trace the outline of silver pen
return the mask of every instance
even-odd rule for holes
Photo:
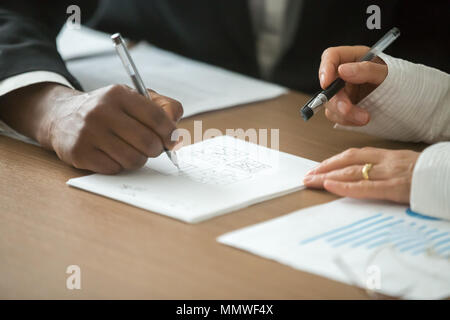
[[[306,121],[310,119],[320,108],[324,104],[330,100],[335,94],[345,87],[345,82],[339,77],[334,81],[325,89],[317,93],[302,107],[301,112],[302,117]],[[394,27],[381,38],[378,42],[373,45],[366,55],[361,58],[360,61],[369,61],[377,56],[385,49],[396,39],[400,36],[400,30]]]
[[[144,84],[142,79],[139,74],[137,69],[130,55],[123,39],[120,33],[114,33],[111,37],[115,47],[116,51],[120,58],[137,91],[142,95],[151,100],[151,98]],[[164,150],[171,161],[179,170],[179,165],[177,156],[175,151],[171,151],[164,147]]]

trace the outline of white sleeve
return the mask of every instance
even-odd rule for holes
[[[34,84],[38,83],[47,82],[59,83],[60,84],[72,88],[74,87],[62,76],[56,73],[47,71],[33,71],[20,74],[0,81],[0,97],[14,90]]]
[[[388,74],[385,80],[370,94],[357,104],[361,107],[367,109],[371,115],[371,120],[365,127],[352,127],[337,125],[335,127],[366,133],[384,138],[403,141],[422,141],[431,143],[450,139],[450,75],[437,69],[395,58],[381,53],[379,57],[388,65]]]
[[[450,220],[450,142],[442,142],[433,145],[424,150],[419,157],[415,165],[413,173],[410,199],[411,209],[416,212],[431,216]]]
[[[23,73],[0,81],[0,97],[14,90],[38,83],[47,82],[59,83],[60,84],[72,88],[74,87],[62,76],[58,74],[53,72],[43,71],[33,71],[31,72]],[[37,144],[34,140],[24,136],[17,132],[7,125],[0,119],[0,134],[8,136],[28,143]]]

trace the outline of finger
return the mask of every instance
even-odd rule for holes
[[[346,82],[344,89],[341,91],[345,92],[351,103],[354,104],[358,103],[361,99],[360,98],[360,85],[353,84],[348,82]]]
[[[153,101],[163,108],[163,109],[167,114],[172,121],[177,122],[182,118],[184,111],[181,103],[178,101],[174,99],[159,94],[154,91],[150,90],[149,91]]]
[[[355,198],[386,199],[387,194],[386,191],[390,183],[386,181],[369,181],[347,182],[328,180],[324,181],[324,188],[328,191],[337,195],[350,197]]]
[[[329,192],[342,196],[357,198],[376,199],[393,201],[401,203],[409,203],[409,194],[408,185],[404,183],[404,179],[398,178],[400,179],[395,179],[376,181],[345,182],[329,180],[325,180],[324,187]]]
[[[348,96],[348,93],[343,90],[341,90],[333,96],[325,105],[326,109],[327,109],[332,113],[334,113],[342,116],[347,114],[350,110],[351,102]]]
[[[325,106],[329,112],[327,116],[330,120],[343,125],[353,125],[361,126],[367,124],[370,120],[370,114],[364,109],[354,105],[350,100],[347,93],[343,90],[340,90]]]
[[[370,120],[370,115],[368,111],[364,109],[353,104],[348,95],[343,89],[335,96],[336,102],[336,107],[341,116],[346,120],[355,124],[355,125],[362,126],[367,124]]]
[[[110,134],[103,136],[100,143],[97,141],[95,142],[97,147],[118,163],[120,164],[122,168],[126,170],[130,170],[137,169],[143,166],[146,162],[148,158],[147,156],[141,153],[133,147],[111,132]]]
[[[133,118],[145,125],[159,136],[165,147],[170,148],[173,146],[174,142],[171,141],[171,134],[176,128],[174,121],[172,121],[164,110],[154,101],[148,99],[131,90],[127,90],[126,94],[119,95],[121,98],[120,104],[123,111]]]
[[[364,179],[362,173],[363,165],[353,165],[321,174],[316,174],[305,177],[304,182],[306,187],[313,188],[323,188],[324,181],[329,180],[347,182],[352,182],[359,181]],[[390,176],[383,166],[379,165],[374,165],[370,171],[369,176],[370,180],[374,181],[379,180],[385,180],[390,178]]]
[[[156,157],[163,152],[163,145],[160,137],[147,127],[124,113],[122,117],[121,116],[119,121],[110,120],[111,130],[118,136],[127,143],[132,146],[145,156],[150,157]]]
[[[335,68],[333,64],[328,61],[325,61],[323,59],[319,68],[319,80],[321,88],[324,89],[328,86],[338,77],[337,68]]]
[[[354,84],[358,84],[369,83],[377,85],[381,84],[385,79],[388,73],[388,68],[386,65],[380,64],[374,62],[366,61],[361,62],[356,62],[341,64],[338,68],[338,72],[340,77],[345,81]]]
[[[84,153],[82,158],[80,156],[80,161],[72,162],[73,166],[79,169],[85,169],[94,172],[102,174],[117,174],[123,169],[122,166],[102,151],[96,148]]]
[[[326,109],[325,112],[326,117],[331,121],[338,124],[346,126],[357,126],[358,124],[351,122],[347,120],[341,115],[339,113],[333,112],[332,112],[328,109]]]
[[[337,76],[337,72],[339,65],[345,63],[358,61],[362,56],[366,54],[369,48],[364,46],[342,46],[338,47],[332,47],[325,50],[322,55],[321,59],[321,63],[319,69],[319,78],[321,86],[323,89],[332,83],[331,82],[335,80]]]
[[[367,163],[371,163],[376,164],[383,158],[385,151],[384,149],[366,147],[361,149],[351,148],[322,162],[319,166],[310,172],[309,174],[316,174],[328,172],[342,168],[352,165],[363,165]]]

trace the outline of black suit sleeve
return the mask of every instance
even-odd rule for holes
[[[0,81],[16,75],[32,71],[47,71],[54,72],[63,76],[75,87],[80,89],[81,87],[77,80],[70,74],[56,48],[56,36],[68,17],[66,11],[68,6],[74,4],[79,5],[81,9],[81,17],[82,21],[92,15],[97,5],[96,1],[53,1],[16,0],[12,1],[3,1],[0,5]]]

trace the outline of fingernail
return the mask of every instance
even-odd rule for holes
[[[355,120],[359,123],[363,124],[367,122],[368,120],[368,114],[362,111],[359,111],[355,113]]]
[[[343,101],[338,101],[337,104],[338,111],[342,114],[346,114],[347,112],[346,103]]]
[[[320,81],[321,85],[323,85],[325,80],[325,73],[323,72],[321,72],[320,77]]]
[[[305,183],[311,182],[313,180],[313,176],[311,174],[310,176],[306,176],[303,181]]]
[[[345,76],[351,76],[355,75],[357,71],[357,67],[355,64],[351,63],[349,64],[345,64],[341,65],[340,70],[341,73]]]

